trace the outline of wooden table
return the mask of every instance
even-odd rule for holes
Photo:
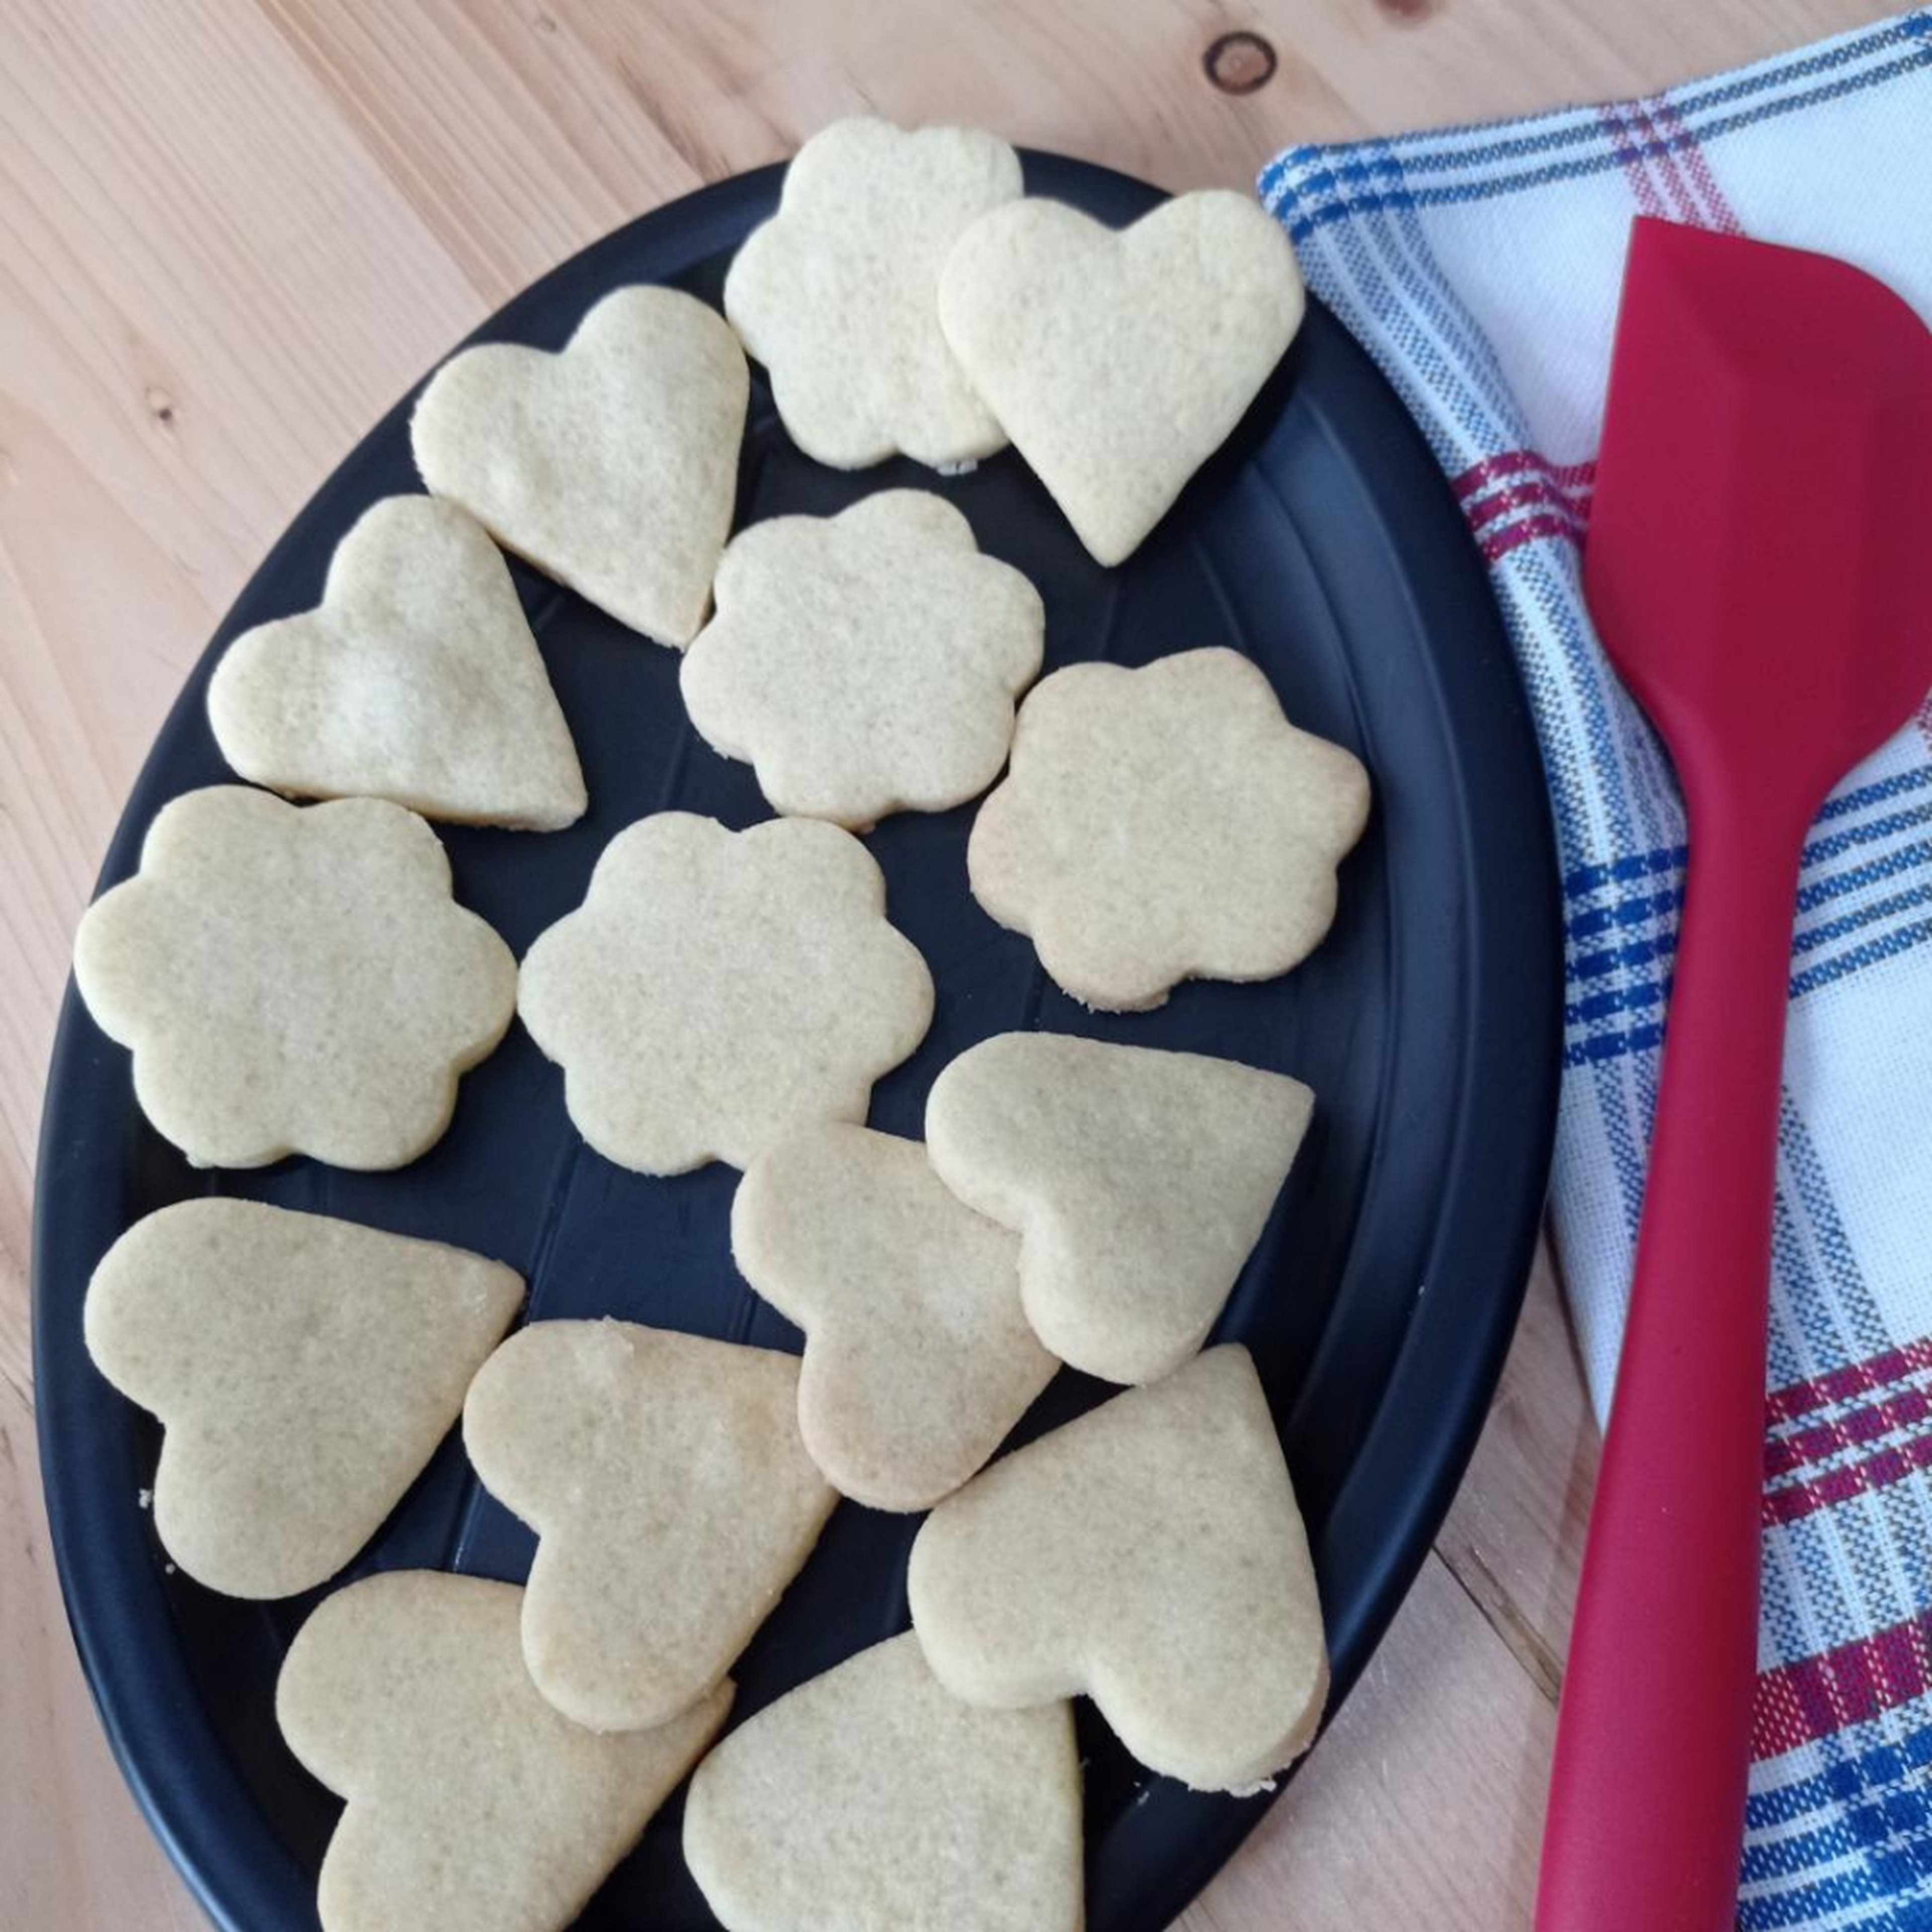
[[[1256,0],[1257,4],[890,0],[0,0],[0,1924],[22,1932],[194,1928],[204,1922],[138,1817],[109,1758],[71,1652],[45,1534],[32,1426],[26,1286],[31,1176],[40,1090],[73,927],[133,773],[203,640],[274,536],[354,440],[427,365],[513,291],[624,218],[706,181],[782,155],[828,118],[871,107],[906,122],[959,118],[1184,187],[1246,184],[1280,146],[1642,91],[1879,15],[1861,0]],[[1490,1931],[1527,1924],[1556,1695],[1596,1448],[1566,1325],[1544,1265],[1468,1481],[1395,1628],[1304,1776],[1182,1923],[1186,1932]],[[1203,68],[1210,44],[1234,28],[1260,32],[1279,52],[1279,70],[1253,93],[1219,92]]]

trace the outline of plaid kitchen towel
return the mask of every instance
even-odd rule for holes
[[[1285,152],[1263,172],[1259,190],[1295,241],[1309,282],[1370,350],[1427,434],[1490,566],[1540,735],[1564,869],[1568,946],[1565,1070],[1551,1203],[1555,1233],[1599,1414],[1609,1398],[1628,1290],[1684,858],[1681,805],[1656,740],[1601,656],[1580,595],[1579,564],[1626,239],[1633,216],[1646,213],[1832,253],[1876,273],[1932,320],[1932,9],[1651,98],[1518,122]],[[1741,1928],[1896,1932],[1932,1928],[1932,708],[1844,782],[1822,811],[1806,852],[1793,950],[1774,1235],[1756,1756],[1738,1917]]]

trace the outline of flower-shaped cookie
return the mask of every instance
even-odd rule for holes
[[[567,1108],[586,1140],[612,1160],[644,1173],[674,1174],[718,1158],[741,1168],[776,1136],[813,1120],[862,1120],[873,1080],[911,1054],[932,1016],[932,981],[918,950],[886,921],[884,875],[858,841],[838,827],[804,818],[769,820],[739,833],[691,813],[663,812],[638,821],[614,838],[598,861],[584,905],[539,935],[524,961],[518,1001],[524,1023],[544,1053],[564,1066]]]
[[[974,796],[993,782],[1007,758],[1016,695],[1038,674],[1043,648],[1044,610],[1039,595],[1019,571],[979,552],[967,519],[938,496],[896,490],[866,498],[832,518],[784,516],[752,526],[730,544],[716,582],[716,614],[693,643],[681,668],[682,691],[694,725],[717,751],[752,761],[762,790],[776,809],[864,829],[896,809],[941,810]]]
[[[199,1166],[254,1167],[298,1151],[348,1168],[394,1168],[440,1138],[454,1109],[458,1076],[493,1050],[514,1012],[516,967],[508,948],[484,920],[452,902],[449,864],[436,834],[416,814],[387,801],[356,798],[302,808],[245,787],[214,787],[184,794],[166,806],[149,827],[137,874],[104,895],[85,914],[75,940],[75,979],[92,1016],[108,1036],[133,1049],[135,1094],[151,1122]]]
[[[1031,934],[1045,968],[1064,991],[1093,1008],[1124,1012],[1158,1007],[1175,984],[1190,977],[1255,981],[1285,973],[1319,943],[1334,916],[1337,863],[1361,834],[1370,800],[1366,773],[1351,753],[1289,725],[1264,673],[1238,652],[1213,648],[1172,656],[1136,670],[1100,664],[1076,664],[1045,679],[1025,700],[1016,722],[1010,776],[982,806],[968,843],[968,870],[974,897],[1003,926]]]
[[[637,286],[616,290],[592,307],[560,352],[494,342],[462,350],[441,367],[423,390],[411,417],[412,448],[424,483],[434,494],[460,502],[503,545],[634,629],[665,644],[682,646],[695,634],[708,608],[710,581],[729,532],[750,380],[742,350],[722,317],[698,299],[675,290]]]
[[[966,462],[998,451],[1006,436],[960,368],[940,330],[936,296],[940,270],[958,236],[980,215],[1022,195],[1021,165],[1010,146],[987,134],[946,127],[905,132],[883,120],[858,117],[830,124],[808,142],[788,168],[778,215],[754,232],[734,262],[724,290],[726,312],[749,352],[770,370],[776,404],[791,439],[811,457],[841,469],[862,468],[899,452],[933,466]]]

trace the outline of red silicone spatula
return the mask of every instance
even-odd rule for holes
[[[1634,1289],[1562,1699],[1538,1909],[1538,1932],[1728,1932],[1734,1922],[1755,1673],[1768,1262],[1781,1052],[1797,873],[1807,829],[1832,783],[1906,722],[1932,682],[1932,334],[1907,304],[1876,280],[1829,258],[1646,219],[1636,224],[1624,283],[1586,558],[1587,602],[1612,661],[1668,743],[1688,804],[1689,866]]]

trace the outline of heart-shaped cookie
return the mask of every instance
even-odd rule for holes
[[[586,796],[575,748],[502,556],[482,526],[458,506],[425,496],[388,497],[365,512],[334,553],[319,607],[245,632],[225,652],[208,687],[208,716],[223,756],[242,777],[286,795],[323,798],[362,795],[388,798],[435,818],[544,830],[562,828],[583,814]]]
[[[172,1559],[196,1581],[235,1597],[272,1599],[312,1588],[342,1568],[379,1528],[458,1418],[470,1378],[512,1320],[523,1296],[523,1281],[512,1269],[461,1250],[242,1200],[190,1199],[152,1213],[122,1234],[94,1270],[85,1306],[86,1341],[97,1366],[118,1390],[160,1418],[165,1431],[152,1489],[155,1528]]]
[[[465,1443],[482,1483],[539,1535],[522,1617],[524,1657],[538,1689],[564,1715],[598,1731],[632,1730],[664,1723],[714,1690],[804,1562],[836,1501],[800,1440],[796,1414],[798,1362],[789,1355],[610,1320],[538,1322],[512,1338],[485,1364],[472,1384],[463,1415]]]
[[[585,316],[563,350],[555,354],[514,344],[488,344],[460,352],[434,374],[416,404],[410,430],[417,466],[430,490],[461,504],[505,546],[647,638],[681,647],[696,634],[708,608],[711,582],[729,530],[748,389],[748,368],[735,335],[721,316],[692,296],[670,289],[634,286],[603,298]]]
[[[1018,1273],[1026,1315],[1041,1340],[1060,1359],[1087,1373],[1119,1382],[1150,1382],[1179,1367],[1205,1340],[1262,1233],[1306,1129],[1314,1096],[1300,1082],[1226,1060],[1046,1034],[1007,1034],[977,1044],[943,1069],[928,1098],[926,1127],[931,1164],[960,1201],[1022,1235]]]
[[[980,218],[956,244],[940,278],[938,310],[947,340],[979,393],[1097,560],[1111,566],[1126,558],[1165,514],[1192,475],[1230,434],[1294,337],[1306,303],[1294,252],[1280,225],[1246,195],[1216,189],[1178,196],[1118,232],[1062,203],[1039,197],[1007,202]]]
[[[1231,1345],[1206,1352],[1164,1382],[1129,1391],[998,1462],[936,1508],[916,1538],[908,1576],[913,1620],[935,1675],[954,1694],[994,1707],[1017,1707],[1088,1693],[1126,1747],[1144,1765],[1198,1790],[1244,1791],[1259,1786],[1306,1750],[1319,1724],[1328,1676],[1319,1600],[1305,1533],[1266,1401],[1246,1349]]]
[[[732,1204],[733,1257],[749,1282],[807,1336],[798,1390],[800,1431],[815,1462],[839,1492],[872,1508],[900,1511],[927,1509],[981,1468],[1051,1378],[1058,1364],[1033,1334],[1020,1304],[1016,1238],[956,1199],[934,1172],[920,1144],[839,1123],[806,1128],[767,1149],[748,1168]]]
[[[348,1802],[322,1863],[317,1904],[324,1932],[562,1932],[631,1846],[722,1724],[733,1695],[728,1683],[659,1728],[603,1737],[570,1724],[541,1698],[526,1675],[518,1635],[522,1591],[502,1582],[424,1572],[392,1572],[368,1577],[330,1596],[310,1616],[291,1645],[277,1684],[277,1718],[291,1750],[313,1776]]]
[[[715,1915],[732,1932],[1078,1932],[1083,1920],[1080,1779],[1069,1707],[1063,1702],[1024,1712],[978,1709],[951,1697],[934,1679],[910,1633],[867,1649],[757,1713],[710,1754],[693,1779],[684,1818],[686,1858]]]

